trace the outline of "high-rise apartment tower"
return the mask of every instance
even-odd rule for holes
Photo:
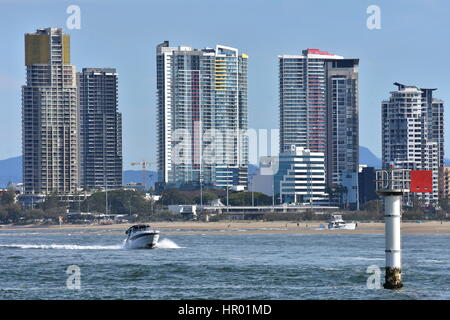
[[[248,150],[248,141],[244,134],[247,129],[247,55],[239,53],[237,49],[217,44],[216,48],[196,49],[184,46],[170,47],[169,42],[165,41],[156,47],[157,77],[157,147],[158,179],[161,183],[178,185],[189,184],[197,186],[201,183],[222,187],[247,186]]]
[[[359,162],[359,112],[358,87],[359,59],[345,59],[340,56],[316,49],[303,50],[302,55],[279,55],[279,82],[280,146],[280,153],[289,152],[293,146],[306,148],[312,152],[321,152],[325,154],[326,174],[326,179],[328,187],[335,187],[341,184],[342,175],[350,173],[357,174]]]
[[[382,101],[382,165],[385,169],[392,163],[399,168],[415,170],[433,170],[433,193],[417,193],[418,197],[429,204],[438,202],[438,171],[444,164],[444,110],[443,101],[433,98],[433,89],[427,89],[395,83],[397,90],[392,91],[389,100]]]
[[[87,189],[107,189],[120,188],[122,184],[122,123],[121,115],[118,111],[118,74],[114,68],[83,68],[82,72],[77,74],[77,81],[79,93],[80,121],[80,186]]]
[[[49,28],[45,29],[38,29],[35,33],[25,34],[25,45],[26,85],[22,87],[22,138],[23,160],[23,177],[25,193],[30,194],[70,193],[76,191],[78,184],[78,116],[75,66],[70,64],[70,38],[59,28]]]

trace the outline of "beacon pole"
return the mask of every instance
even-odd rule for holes
[[[403,287],[402,276],[401,251],[401,211],[403,194],[408,192],[417,193],[431,193],[433,188],[432,171],[424,170],[395,169],[392,162],[387,170],[381,170],[377,171],[377,193],[384,198],[385,235],[385,278],[384,289],[399,289]]]
[[[385,257],[386,261],[385,278],[384,288],[389,289],[398,289],[403,287],[401,275],[401,231],[400,227],[401,217],[401,204],[403,191],[397,192],[393,189],[390,193],[384,193],[385,205],[384,204],[385,223]]]

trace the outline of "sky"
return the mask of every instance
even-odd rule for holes
[[[217,44],[232,46],[249,55],[248,66],[248,105],[249,128],[258,129],[278,129],[278,54],[300,54],[303,49],[316,48],[349,58],[360,58],[360,145],[367,147],[379,157],[381,153],[381,101],[388,98],[396,82],[427,88],[438,88],[434,95],[445,102],[444,109],[450,104],[450,2],[446,0],[342,0],[280,0],[276,1],[238,0],[217,1],[209,0],[123,0],[0,0],[0,27],[2,31],[0,54],[0,159],[21,155],[21,86],[25,84],[24,47],[24,34],[34,32],[37,28],[60,27],[71,36],[71,62],[80,70],[84,67],[115,67],[119,74],[119,110],[123,116],[123,145],[124,169],[132,169],[130,162],[143,160],[156,161],[156,75],[155,46],[165,40],[169,40],[171,46],[186,45],[196,48],[213,47]],[[80,7],[80,29],[69,29],[66,22],[70,15],[66,10],[72,4]],[[380,29],[369,29],[366,22],[373,14],[366,11],[371,4],[380,7]],[[445,129],[446,158],[450,151],[450,133]],[[445,110],[445,128],[449,125],[450,114]]]

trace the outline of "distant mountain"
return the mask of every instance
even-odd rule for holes
[[[17,157],[9,158],[8,159],[0,160],[0,188],[6,188],[9,182],[22,182],[22,155]]]
[[[374,167],[376,169],[380,169],[381,167],[381,159],[379,158],[374,154],[367,148],[363,146],[359,146],[359,163],[362,164],[366,165],[370,167]]]
[[[380,169],[381,167],[381,159],[379,158],[375,155],[367,148],[363,146],[359,146],[360,158],[360,164],[365,164],[371,167],[375,167],[376,169]],[[444,165],[446,166],[450,166],[450,159],[445,157],[444,161]]]
[[[0,160],[0,188],[5,188],[10,181],[15,182],[22,182],[22,156],[17,156],[19,157],[9,158],[4,160]],[[142,183],[142,170],[124,170],[123,173],[123,184],[132,183]],[[153,187],[157,179],[157,175],[156,171],[145,170],[146,179],[146,183],[147,187]],[[250,175],[251,174],[255,173],[258,167],[254,165],[250,164],[248,170]]]
[[[142,170],[127,170],[123,171],[123,184],[132,183],[132,182],[137,183],[142,183],[143,177],[143,175]],[[156,171],[151,171],[147,170],[145,171],[146,187],[154,187],[154,185],[157,179],[157,175]]]
[[[16,157],[0,160],[0,188],[5,188],[9,182],[22,182],[22,156],[18,156]],[[359,146],[360,156],[360,164],[365,164],[378,169],[381,168],[381,159],[375,155],[367,148],[363,146]],[[126,184],[131,182],[140,183],[142,182],[142,170],[125,170],[123,173],[123,183]],[[157,176],[156,171],[145,171],[147,187],[154,186]],[[256,173],[258,166],[249,163],[248,173],[252,174]],[[445,166],[450,166],[450,159],[444,159]]]
[[[0,160],[0,188],[6,188],[9,182],[13,182],[17,183],[22,182],[22,156],[21,156]],[[124,184],[132,182],[141,183],[142,181],[142,170],[125,170],[123,173],[123,182]],[[156,179],[156,172],[152,171],[146,171],[146,182],[147,186],[153,186]]]

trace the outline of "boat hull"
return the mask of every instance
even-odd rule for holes
[[[125,241],[125,248],[130,249],[150,249],[155,247],[158,242],[159,238],[159,232],[143,232],[132,236]]]
[[[344,225],[337,226],[331,227],[329,225],[328,229],[333,230],[355,230],[356,226],[356,224],[354,223],[347,223]]]

